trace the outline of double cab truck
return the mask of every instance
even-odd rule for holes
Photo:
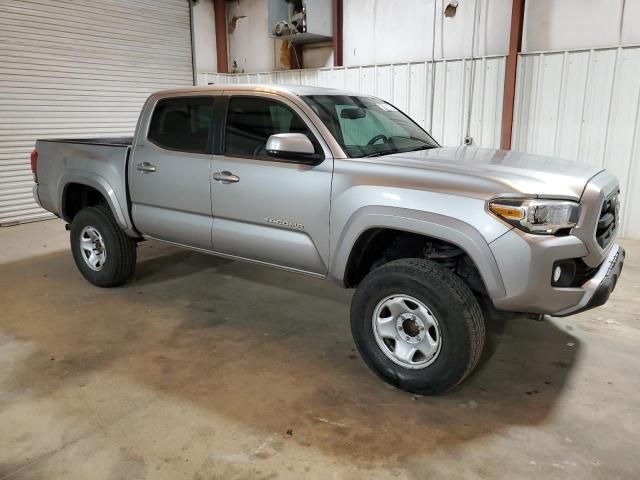
[[[386,382],[412,393],[435,394],[451,390],[471,373],[479,360],[485,340],[484,312],[488,309],[543,315],[568,316],[606,303],[621,273],[625,252],[615,241],[619,220],[619,182],[603,169],[554,158],[466,146],[442,148],[425,130],[395,107],[379,98],[330,89],[300,86],[215,85],[158,92],[150,96],[143,106],[133,138],[38,140],[31,158],[36,202],[69,223],[71,251],[79,272],[98,288],[124,285],[135,271],[137,243],[152,239],[207,253],[331,280],[341,287],[355,289],[350,310],[351,329],[356,346],[367,365]]]

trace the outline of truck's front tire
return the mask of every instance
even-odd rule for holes
[[[95,286],[102,287],[114,287],[124,284],[133,274],[136,262],[136,242],[117,226],[117,224],[108,206],[104,205],[83,208],[74,218],[71,224],[70,238],[72,254],[77,267],[85,279]]]
[[[480,358],[485,338],[485,325],[479,305],[469,288],[456,275],[446,268],[429,260],[415,258],[396,260],[383,265],[369,273],[363,280],[356,291],[351,304],[351,328],[355,343],[363,359],[372,370],[385,381],[401,389],[418,394],[438,394],[452,389],[470,374]]]

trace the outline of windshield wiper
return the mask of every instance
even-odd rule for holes
[[[416,151],[425,150],[436,148],[438,148],[432,145],[424,145],[411,149],[403,151],[402,153],[407,152],[412,152]]]
[[[424,145],[431,145],[431,143],[426,140],[416,137],[411,136],[409,139],[412,140],[422,143]]]
[[[398,153],[399,152],[391,151],[381,151],[379,152],[375,152],[365,155],[361,158],[366,158],[375,157],[392,154],[394,153]]]
[[[417,151],[430,149],[437,148],[437,147],[431,144],[427,144],[426,142],[422,145],[418,146],[414,148],[404,150],[400,150],[380,151],[371,153],[363,156],[362,158],[378,157],[379,156],[395,154],[400,153],[404,153]],[[421,141],[418,138],[417,140]]]
[[[365,155],[361,158],[379,157],[380,156],[411,152],[431,149],[438,148],[432,145],[422,145],[415,148],[405,150],[401,150],[385,151],[375,152]]]

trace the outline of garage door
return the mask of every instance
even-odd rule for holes
[[[140,108],[148,94],[159,89],[192,85],[191,42],[188,0],[0,0],[0,226],[46,218],[49,214],[33,203],[29,155],[37,138],[52,138],[132,135]]]

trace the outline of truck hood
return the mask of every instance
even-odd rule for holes
[[[542,198],[580,199],[585,187],[589,180],[604,169],[585,165],[569,160],[512,151],[460,146],[417,151],[370,158],[374,163],[407,168],[407,173],[413,181],[426,182],[430,188],[442,189],[471,196],[486,198],[502,194],[519,194]]]

